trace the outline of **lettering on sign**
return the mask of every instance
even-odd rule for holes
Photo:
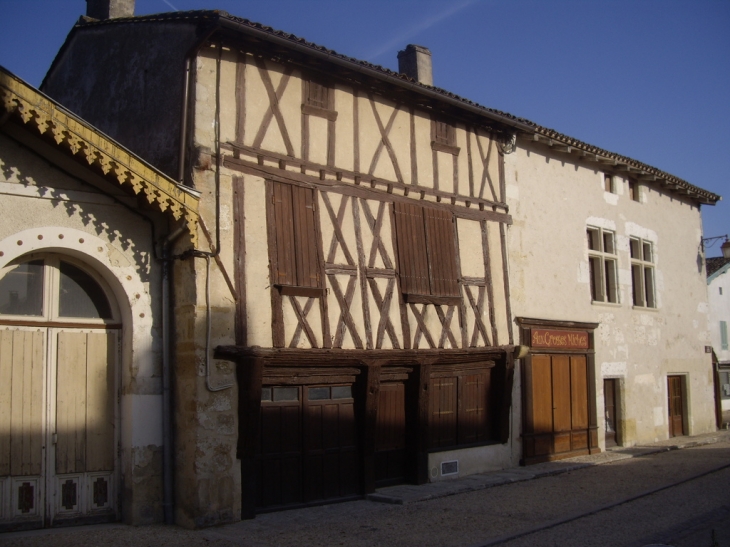
[[[589,340],[588,333],[584,331],[570,331],[558,330],[532,329],[531,334],[531,346],[533,347],[564,349],[589,349]]]

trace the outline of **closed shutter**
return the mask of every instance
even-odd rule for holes
[[[455,257],[456,253],[454,239],[454,226],[451,212],[435,209],[423,208],[425,220],[431,296],[456,296],[460,295]]]
[[[460,296],[456,258],[455,236],[452,216],[450,212],[406,203],[395,202],[394,206],[398,249],[398,260],[402,292],[406,294],[441,296]]]
[[[466,444],[484,441],[491,437],[488,401],[491,377],[490,372],[466,375],[460,378],[462,397],[462,408],[459,413],[459,444]]]
[[[274,182],[273,187],[273,200],[276,248],[271,252],[275,262],[275,284],[305,287],[320,287],[320,263],[317,250],[317,240],[315,226],[315,217],[314,194],[312,189]]]
[[[423,218],[423,208],[407,203],[395,202],[394,206],[398,249],[398,259],[401,287],[401,291],[406,294],[415,294],[426,295],[430,294],[429,283],[429,271],[428,258],[426,250],[426,235]]]
[[[457,414],[458,392],[457,388],[458,378],[453,376],[446,378],[435,378],[431,380],[432,392],[430,399],[431,411],[431,421],[429,425],[429,431],[431,447],[455,446],[457,442]]]

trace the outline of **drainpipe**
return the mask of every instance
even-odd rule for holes
[[[165,524],[174,524],[173,479],[173,450],[171,417],[172,413],[171,394],[171,367],[172,337],[170,284],[172,260],[170,253],[171,246],[185,231],[184,225],[168,235],[162,243],[162,323],[163,339],[162,372],[163,412],[163,507]]]

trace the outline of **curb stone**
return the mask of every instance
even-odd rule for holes
[[[471,475],[461,478],[419,485],[398,485],[379,489],[375,493],[367,495],[366,499],[373,502],[400,505],[404,505],[456,495],[508,484],[558,475],[586,468],[628,459],[648,456],[671,451],[713,444],[729,438],[730,434],[720,431],[716,433],[694,438],[688,437],[686,442],[677,443],[675,438],[673,444],[662,444],[627,447],[619,447],[597,454],[572,458],[525,467],[514,468],[479,474]]]

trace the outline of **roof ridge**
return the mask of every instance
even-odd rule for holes
[[[713,203],[723,198],[719,195],[692,184],[681,178],[635,159],[596,146],[538,124],[530,120],[496,109],[487,107],[442,88],[421,83],[414,79],[377,64],[355,58],[309,41],[302,37],[220,10],[190,10],[179,12],[168,12],[123,18],[110,19],[101,21],[84,17],[80,18],[74,29],[92,26],[129,23],[141,23],[158,21],[223,20],[284,40],[298,46],[303,46],[314,51],[348,63],[352,63],[386,77],[405,82],[428,93],[433,93],[456,102],[466,107],[482,111],[488,117],[492,115],[503,119],[494,121],[507,125],[514,124],[513,129],[525,133],[530,129],[545,138],[557,140],[566,146],[575,147],[586,152],[629,165],[681,187],[701,202]],[[50,72],[55,64],[55,59],[48,71]]]

